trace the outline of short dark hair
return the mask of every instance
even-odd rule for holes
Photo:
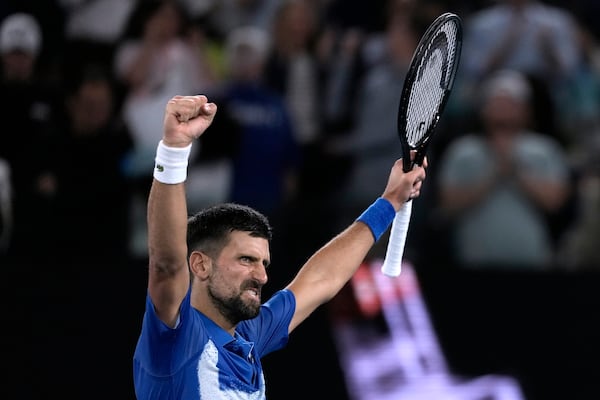
[[[217,256],[229,240],[229,234],[234,231],[248,232],[252,236],[266,239],[270,242],[272,238],[272,228],[267,217],[258,211],[248,206],[234,203],[223,203],[208,207],[196,213],[188,219],[187,230],[187,236],[188,256],[192,251],[200,250],[208,254],[213,257]]]

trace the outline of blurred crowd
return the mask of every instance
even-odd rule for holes
[[[430,153],[430,180],[408,248],[414,262],[424,257],[422,249],[436,243],[436,257],[467,265],[585,268],[598,263],[598,252],[592,241],[598,231],[598,176],[600,80],[599,30],[588,18],[599,8],[594,2],[581,0],[567,6],[530,0],[448,1],[380,0],[367,7],[355,1],[315,0],[160,1],[56,0],[52,1],[5,1],[0,8],[3,136],[0,147],[2,190],[0,249],[9,262],[28,257],[33,243],[47,257],[78,259],[92,242],[106,260],[145,258],[145,205],[165,101],[175,94],[208,94],[221,108],[213,130],[196,148],[190,166],[189,209],[228,199],[255,206],[272,218],[279,233],[281,254],[302,257],[354,217],[380,193],[389,165],[400,154],[396,133],[396,110],[406,68],[423,30],[438,15],[449,10],[463,17],[464,41],[459,76]]]
[[[194,146],[188,174],[188,203],[190,210],[223,200],[250,204],[269,216],[274,224],[273,261],[283,267],[273,272],[273,290],[295,273],[295,266],[356,217],[382,192],[391,163],[401,155],[396,128],[396,112],[404,77],[418,40],[430,22],[443,12],[452,11],[462,17],[464,39],[459,75],[430,149],[428,181],[415,208],[405,255],[416,265],[449,264],[467,268],[565,269],[576,271],[600,266],[600,248],[596,243],[600,233],[600,30],[594,19],[600,8],[595,0],[552,1],[516,0],[375,0],[367,3],[353,0],[5,0],[0,3],[0,122],[0,265],[11,274],[5,282],[23,294],[50,301],[48,307],[70,295],[78,300],[94,297],[94,290],[119,283],[132,265],[146,265],[145,204],[152,177],[155,149],[160,138],[164,105],[172,95],[205,94],[220,107],[211,131]],[[42,309],[33,323],[45,324]],[[382,255],[383,245],[374,250]]]

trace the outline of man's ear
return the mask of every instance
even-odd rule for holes
[[[207,279],[210,273],[212,266],[212,259],[206,254],[200,251],[193,251],[190,256],[189,261],[192,274],[200,279]]]

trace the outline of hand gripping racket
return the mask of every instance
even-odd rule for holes
[[[460,18],[452,13],[444,13],[435,19],[422,36],[413,55],[404,83],[399,103],[397,128],[402,147],[403,169],[407,173],[416,165],[422,165],[431,138],[451,92],[460,57],[462,44],[462,23]],[[412,209],[412,201],[409,200],[398,210],[392,224],[386,255],[381,269],[384,275],[397,276],[401,273],[401,265]],[[411,151],[415,151],[414,158],[411,157]]]

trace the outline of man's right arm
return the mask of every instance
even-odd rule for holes
[[[180,305],[188,290],[190,281],[187,260],[187,246],[186,241],[188,216],[185,189],[185,180],[187,172],[187,163],[193,140],[199,137],[211,125],[217,106],[209,102],[205,96],[175,96],[168,102],[165,110],[163,138],[158,146],[153,181],[149,196],[147,208],[149,268],[148,292],[159,318],[169,326],[175,326]]]

